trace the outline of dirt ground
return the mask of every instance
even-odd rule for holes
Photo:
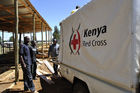
[[[48,69],[45,65],[44,63],[38,63],[38,71],[42,74],[39,76],[37,76],[37,80],[34,80],[35,87],[38,92],[41,93],[72,93],[72,87],[71,83],[70,83],[65,79],[61,77],[55,76],[54,78],[54,76]],[[19,71],[20,72],[19,75],[19,83],[18,81],[16,85],[15,86],[14,81],[15,77],[14,76],[15,73],[11,71],[13,71],[13,69],[7,70],[10,72],[5,73],[5,74],[4,78],[7,74],[11,73],[6,80],[4,80],[0,81],[0,93],[24,93],[23,90],[23,77],[22,79],[23,75],[21,67]],[[29,93],[31,92],[26,92]]]

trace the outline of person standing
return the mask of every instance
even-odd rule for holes
[[[20,56],[21,64],[23,72],[24,86],[24,91],[28,91],[30,89],[31,92],[34,93],[38,93],[35,91],[35,87],[32,79],[31,68],[31,64],[32,66],[30,51],[29,46],[29,42],[30,40],[28,36],[24,37],[24,44],[21,45],[20,50]]]
[[[76,9],[72,10],[71,14],[74,14],[80,7],[81,6],[76,6]]]
[[[59,44],[58,44],[56,39],[53,39],[53,43],[54,44],[50,45],[48,53],[48,57],[50,57],[51,56],[53,61],[56,61],[57,57],[59,53]],[[58,70],[58,65],[54,63],[53,66],[55,73],[53,74],[58,75],[57,68]]]
[[[37,63],[36,58],[36,54],[38,54],[38,53],[35,41],[31,41],[31,48],[30,46],[31,56],[32,63],[31,70],[34,81],[36,78],[36,74],[37,65],[36,61]]]

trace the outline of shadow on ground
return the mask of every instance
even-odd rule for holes
[[[19,89],[13,89],[15,90],[11,89],[8,89],[2,92],[3,93],[25,93],[24,91]],[[26,92],[26,93],[30,93],[31,92]]]
[[[68,81],[65,79],[61,77],[56,77],[58,78],[51,77],[52,80],[49,80],[47,83],[44,79],[40,78],[40,82],[42,89],[37,91],[40,93],[72,93],[72,84]],[[24,92],[23,90],[19,89],[8,89],[2,92],[3,93],[32,93],[30,92]]]
[[[0,55],[0,74],[1,74],[6,71],[10,69],[11,69],[11,67],[15,65],[14,62],[14,52],[9,52],[6,54]]]
[[[42,88],[43,89],[38,92],[40,93],[72,93],[72,84],[68,81],[65,79],[61,77],[56,77],[58,78],[51,77],[52,81],[50,81],[54,83],[46,83],[46,81],[45,81],[41,78],[40,77],[40,81]]]

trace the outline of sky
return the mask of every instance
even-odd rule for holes
[[[90,1],[92,0],[30,0],[31,2],[44,19],[45,19],[52,28],[54,28],[55,24],[57,26],[59,26],[59,23],[64,19],[69,16],[72,10],[75,9],[76,5],[78,5],[82,7],[82,6],[86,4]]]
[[[30,1],[32,4],[44,19],[45,19],[52,29],[54,29],[54,26],[58,26],[56,27],[60,28],[59,25],[59,24],[62,20],[66,18],[70,15],[71,11],[75,9],[76,5],[80,6],[81,7],[88,3],[88,2],[92,0],[30,0]],[[10,33],[5,33],[4,38],[4,40],[9,40],[9,37],[13,35]],[[37,36],[38,40],[41,40],[41,33],[38,33]],[[0,31],[0,35],[1,37],[1,33]],[[44,38],[45,40],[45,37]]]

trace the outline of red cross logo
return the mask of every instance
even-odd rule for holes
[[[72,41],[71,40],[71,45],[73,45],[73,49],[76,50],[76,46],[78,43],[78,39],[76,39],[76,35],[75,33]]]
[[[78,28],[75,32],[73,28],[72,29],[72,33],[70,39],[69,45],[71,52],[71,54],[77,55],[76,54],[80,55],[79,51],[80,49],[80,32],[79,34],[80,24]]]

